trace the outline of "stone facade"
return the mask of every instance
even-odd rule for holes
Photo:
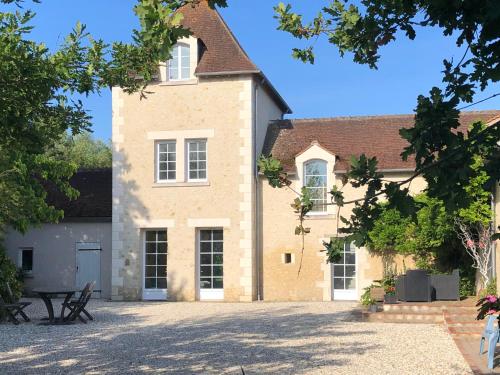
[[[255,92],[257,84],[251,76],[201,78],[192,84],[173,85],[161,83],[150,87],[151,93],[146,100],[140,100],[139,95],[127,95],[117,89],[113,90],[113,147],[114,151],[113,208],[113,299],[142,299],[143,260],[142,237],[145,229],[168,229],[168,299],[173,300],[198,300],[196,236],[198,228],[224,228],[224,299],[228,301],[250,301],[256,298],[255,263],[255,150]],[[207,138],[208,158],[208,178],[206,182],[187,182],[185,178],[184,141],[193,138]],[[176,139],[178,160],[177,179],[175,183],[156,183],[155,178],[155,141]]]
[[[337,224],[341,227],[343,223],[337,223],[338,218],[336,210],[332,210],[324,215],[311,215],[306,219],[305,226],[311,228],[311,232],[305,236],[305,242],[304,253],[301,252],[302,244],[301,236],[294,235],[294,229],[298,222],[297,217],[290,205],[296,197],[296,193],[288,188],[274,189],[263,179],[261,183],[262,195],[263,219],[262,223],[263,241],[263,300],[278,301],[282,300],[293,301],[328,301],[336,298],[332,290],[332,272],[331,265],[326,263],[326,256],[321,243],[336,235]],[[362,294],[364,288],[368,286],[375,280],[382,278],[383,270],[381,258],[369,254],[365,247],[356,250],[356,299]],[[350,200],[363,197],[362,189],[355,189],[348,185],[343,188],[346,200]],[[415,265],[411,258],[396,257],[395,263],[398,270],[402,271],[404,267],[411,268]],[[414,194],[421,192],[425,185],[423,179],[415,179],[410,187],[410,191]],[[317,146],[307,152],[310,158],[327,158],[327,154]],[[396,181],[409,177],[410,173],[387,173],[386,179]],[[341,187],[340,176],[335,176],[333,172],[333,166],[329,167],[330,179],[336,183],[337,187]],[[342,208],[340,215],[348,217],[352,208],[348,205]],[[292,184],[295,190],[301,186],[300,179],[295,175]],[[292,263],[285,263],[283,257],[286,253],[292,254]],[[298,156],[297,160],[304,161]]]
[[[113,88],[113,153],[112,298],[116,300],[135,300],[145,298],[145,232],[149,230],[166,230],[168,239],[167,286],[163,299],[193,301],[201,299],[200,231],[207,229],[222,230],[224,251],[222,300],[247,302],[257,299],[299,301],[326,301],[344,297],[333,287],[332,278],[336,276],[326,259],[322,243],[337,235],[340,215],[335,206],[328,206],[326,211],[309,215],[305,223],[312,231],[305,238],[303,253],[301,237],[294,235],[297,218],[290,206],[304,184],[304,162],[323,159],[327,167],[327,185],[341,187],[342,174],[350,155],[364,153],[365,149],[382,155],[383,168],[389,169],[385,176],[387,180],[399,181],[410,176],[413,164],[401,162],[399,155],[404,145],[396,130],[413,122],[412,116],[387,116],[351,119],[282,120],[290,109],[262,73],[249,59],[218,14],[203,1],[200,6],[183,8],[186,23],[194,35],[178,42],[189,49],[189,67],[178,65],[185,76],[175,81],[169,80],[169,64],[160,62],[158,80],[148,87],[147,100]],[[282,143],[276,150],[287,156],[283,166],[293,175],[291,188],[273,189],[257,175],[256,160],[266,150],[268,139]],[[382,262],[362,248],[356,250],[355,279],[356,288],[349,298],[357,299],[365,286],[382,277]],[[187,140],[205,139],[207,150],[207,178],[193,183],[188,179]],[[158,142],[176,142],[176,177],[170,181],[158,181],[156,151]],[[346,200],[363,197],[363,190],[343,187]],[[412,193],[421,192],[425,186],[423,179],[414,179],[409,186]],[[399,271],[413,265],[410,259],[396,258]],[[353,206],[345,206],[340,214],[347,217]],[[378,134],[383,134],[383,141],[372,139]],[[312,127],[316,133],[310,140]]]

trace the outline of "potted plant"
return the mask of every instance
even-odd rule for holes
[[[389,304],[396,304],[397,302],[396,294],[396,290],[394,286],[388,286],[386,287],[385,288],[384,303]]]
[[[379,281],[379,282],[383,289],[384,293],[384,298],[383,296],[384,303],[389,304],[393,304],[397,303],[395,283],[395,276],[394,272],[390,272],[385,275],[383,279]]]
[[[371,297],[371,287],[367,287],[366,289],[365,287],[365,291],[361,297],[360,301],[362,305],[366,307],[370,312],[377,312],[377,303],[375,299]]]
[[[371,290],[371,297],[376,301],[383,301],[384,299],[384,293],[385,295],[384,287],[380,285],[373,284],[370,288]]]
[[[500,311],[500,298],[497,296],[492,294],[480,299],[479,299],[476,305],[478,308],[478,314],[476,320],[480,320],[484,319],[487,315],[498,315]]]

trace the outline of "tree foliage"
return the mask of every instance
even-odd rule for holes
[[[334,0],[323,7],[312,20],[306,21],[303,16],[293,11],[292,5],[280,3],[275,9],[280,29],[299,39],[310,40],[311,44],[301,49],[293,49],[293,56],[306,62],[314,63],[314,42],[321,37],[326,37],[329,43],[336,46],[342,56],[347,53],[352,54],[354,61],[375,68],[380,58],[380,49],[403,34],[412,41],[421,28],[436,27],[441,29],[445,37],[454,39],[457,45],[463,48],[464,53],[460,61],[444,60],[443,75],[444,88],[432,87],[427,96],[422,95],[417,98],[414,127],[400,130],[401,136],[409,143],[400,156],[405,160],[414,158],[416,162],[415,174],[407,180],[398,183],[382,181],[382,176],[377,171],[377,161],[362,155],[353,162],[348,177],[353,187],[367,187],[365,196],[354,202],[345,202],[341,192],[335,191],[334,198],[337,204],[355,203],[351,217],[344,220],[346,227],[344,231],[350,233],[359,245],[368,241],[368,234],[381,212],[378,208],[379,196],[387,196],[388,205],[402,212],[411,210],[416,211],[405,185],[417,176],[424,176],[429,196],[442,200],[450,213],[470,206],[467,184],[479,176],[485,177],[481,183],[486,191],[490,191],[500,176],[500,161],[497,144],[500,138],[500,124],[485,125],[481,123],[475,123],[465,132],[457,130],[459,126],[459,106],[465,103],[472,103],[477,92],[500,81],[500,17],[497,0],[480,1],[468,0],[451,2],[430,0],[408,1],[362,0],[360,5],[348,0]],[[481,157],[482,163],[478,169],[476,155]]]
[[[8,300],[8,293],[6,285],[8,283],[15,297],[20,297],[22,293],[22,284],[19,277],[19,272],[15,265],[12,261],[7,255],[6,251],[1,242],[0,243],[0,296],[4,297],[7,302]],[[3,311],[0,311],[0,319],[2,316]]]
[[[78,169],[83,168],[111,168],[112,164],[112,154],[111,145],[93,137],[91,133],[85,132],[72,136],[66,133],[47,153],[59,160],[74,164]]]
[[[371,252],[383,256],[390,256],[399,253],[405,253],[407,249],[405,245],[409,230],[413,223],[410,217],[403,217],[399,211],[395,209],[383,209],[377,220],[375,220],[373,227],[368,234],[368,241],[367,245]]]
[[[78,22],[56,50],[49,50],[45,44],[31,40],[30,36],[35,20],[35,13],[28,9],[31,2],[19,0],[0,0],[0,227],[8,225],[25,232],[29,225],[57,221],[63,213],[45,203],[44,181],[49,180],[70,197],[76,197],[77,193],[67,184],[78,165],[70,158],[60,158],[57,153],[45,151],[60,147],[59,141],[68,131],[73,135],[88,131],[91,126],[91,117],[77,97],[99,92],[114,86],[120,86],[126,93],[140,92],[142,98],[147,94],[146,87],[157,74],[158,62],[169,59],[172,47],[179,38],[189,35],[189,31],[181,27],[182,14],[175,11],[187,3],[197,4],[197,0],[137,0],[134,10],[140,22],[140,28],[133,31],[133,43],[116,42],[108,43],[91,35],[84,24]],[[224,0],[211,0],[210,5],[226,5]]]
[[[420,264],[430,264],[436,259],[444,244],[450,247],[450,241],[454,235],[453,226],[453,217],[445,210],[443,202],[435,198],[430,198],[423,192],[415,197],[416,214],[408,216],[394,208],[387,208],[386,204],[382,204],[382,213],[374,222],[373,228],[368,234],[368,239],[366,244],[371,252],[380,255],[393,255],[397,254],[413,256]]]
[[[403,33],[412,41],[421,27],[441,27],[444,37],[455,38],[456,44],[464,47],[465,53],[459,61],[445,60],[443,74],[444,90],[434,86],[426,97],[422,95],[417,98],[414,127],[399,130],[401,135],[409,144],[400,155],[404,161],[414,157],[416,164],[415,174],[402,181],[389,183],[378,170],[376,158],[369,158],[363,155],[353,159],[343,184],[350,183],[353,188],[365,188],[365,196],[346,202],[341,188],[333,187],[330,193],[332,202],[340,208],[350,203],[354,205],[349,218],[340,217],[344,225],[339,231],[345,233],[359,246],[368,244],[374,251],[403,252],[423,255],[439,248],[450,231],[448,214],[455,214],[470,222],[488,222],[492,219],[489,205],[490,193],[500,176],[500,159],[498,155],[498,142],[500,138],[500,124],[484,124],[479,122],[471,125],[467,132],[459,131],[459,104],[473,102],[475,93],[500,80],[500,14],[496,9],[499,5],[493,0],[478,2],[471,0],[455,2],[427,0],[407,1],[362,0],[360,6],[348,0],[334,0],[323,7],[311,21],[305,21],[303,16],[294,12],[291,4],[280,3],[275,9],[280,30],[290,33],[293,37],[313,41],[307,47],[293,50],[293,56],[305,62],[315,63],[314,42],[320,37],[326,37],[331,44],[336,46],[343,57],[346,52],[351,53],[355,62],[376,68],[380,57],[379,50]],[[409,196],[408,184],[418,176],[423,176],[427,183],[425,203]]]

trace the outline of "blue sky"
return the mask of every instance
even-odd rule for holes
[[[460,58],[461,54],[451,39],[444,38],[439,30],[420,30],[414,42],[403,38],[383,49],[379,69],[375,70],[353,63],[350,56],[340,57],[335,47],[323,40],[316,43],[316,65],[310,65],[294,60],[291,56],[291,48],[300,46],[300,42],[277,30],[272,7],[279,1],[259,0],[229,0],[229,8],[221,10],[222,15],[251,58],[265,73],[294,111],[293,118],[412,113],[418,94],[426,94],[431,87],[441,83],[442,59],[451,57]],[[78,21],[85,23],[92,34],[107,41],[120,40],[129,42],[132,28],[138,25],[132,10],[134,0],[42,0],[41,4],[31,7],[38,13],[33,22],[35,28],[31,38],[45,42],[50,48],[55,48]],[[99,96],[95,95],[84,100],[94,119],[94,135],[105,140],[111,138],[111,96],[109,91],[105,91]],[[291,0],[304,15],[313,15],[325,1],[318,0],[312,1]],[[500,109],[500,96],[470,109]],[[499,84],[476,96],[480,99],[500,90]]]

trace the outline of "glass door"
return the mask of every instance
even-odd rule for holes
[[[199,241],[198,245],[199,253],[199,296],[200,300],[220,300],[224,299],[223,279],[223,229],[204,229],[199,231]]]
[[[339,262],[332,265],[333,299],[336,300],[357,300],[358,298],[356,276],[356,249],[353,244],[346,243],[344,246],[344,250],[341,258]]]
[[[148,300],[167,300],[167,253],[168,249],[167,234],[167,230],[148,230],[144,232],[144,256],[143,299]]]

